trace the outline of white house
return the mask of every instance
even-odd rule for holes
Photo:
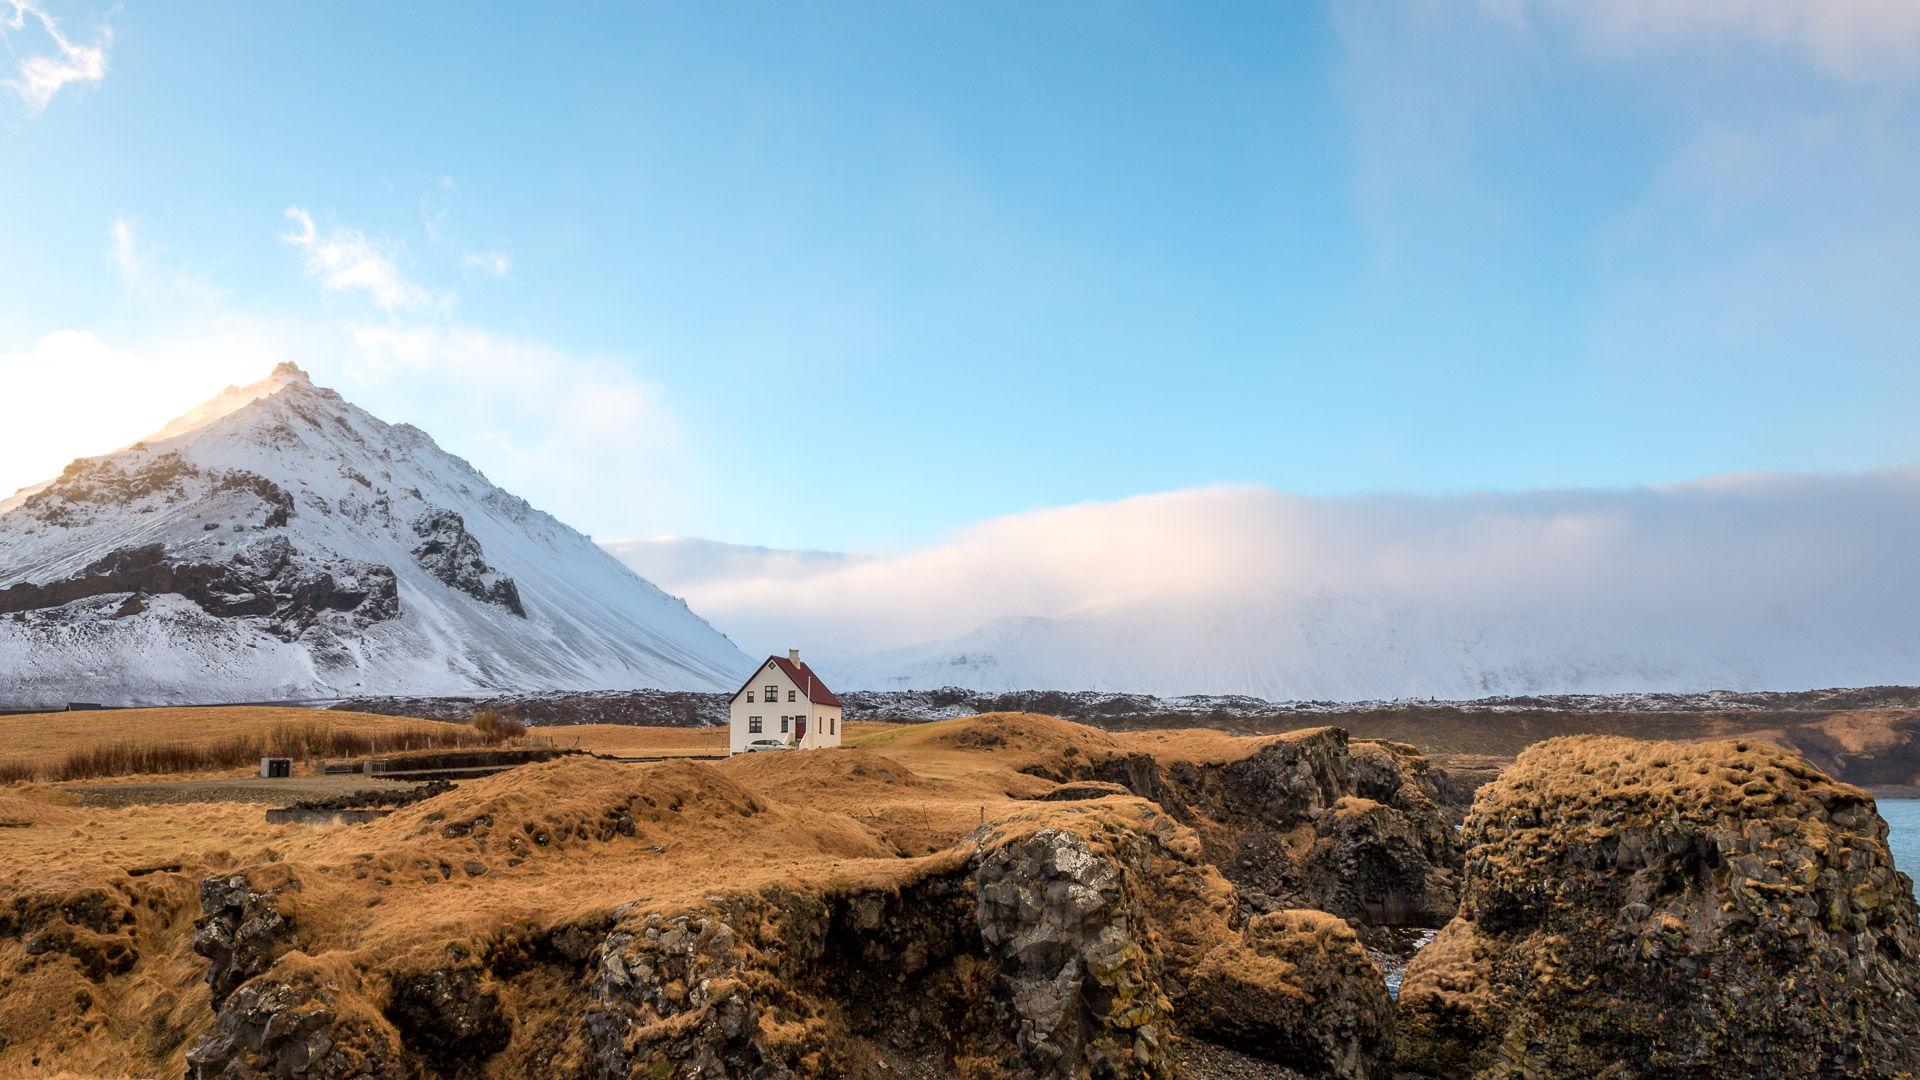
[[[798,650],[790,650],[786,659],[771,655],[732,697],[730,716],[730,753],[742,753],[750,742],[773,739],[794,748],[821,748],[841,745],[842,703],[799,658]]]

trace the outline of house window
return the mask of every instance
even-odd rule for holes
[[[788,702],[792,702],[796,701],[796,691],[790,689],[788,692]]]
[[[780,730],[784,734],[789,732],[789,716],[782,716]]]
[[[827,719],[828,734],[836,734],[836,719],[830,716]]]
[[[777,686],[771,685],[765,686],[765,695],[764,700],[769,703],[778,701],[778,690]]]
[[[751,734],[758,734],[763,732],[763,717],[754,716],[748,718],[748,732]]]
[[[755,703],[755,699],[754,692],[748,691],[746,699],[746,702],[750,704]]]

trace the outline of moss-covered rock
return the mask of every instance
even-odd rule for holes
[[[1392,1007],[1384,984],[1353,931],[1344,921],[1318,910],[1289,910],[1264,914],[1249,921],[1241,939],[1222,944],[1207,954],[1196,970],[1181,1011],[1188,1025],[1197,1032],[1243,1052],[1341,1080],[1359,1080],[1388,1075],[1393,1057]]]
[[[1590,736],[1549,740],[1530,749],[1494,784],[1481,791],[1465,829],[1468,850],[1459,916],[1411,964],[1401,991],[1402,1066],[1442,1077],[1902,1077],[1920,1070],[1920,931],[1910,882],[1893,868],[1883,822],[1867,792],[1826,778],[1793,755],[1756,742],[1675,744]]]
[[[1040,760],[1026,770],[1056,780],[1113,784],[1158,803],[1200,837],[1205,855],[1238,887],[1254,912],[1314,907],[1365,925],[1441,926],[1454,914],[1462,847],[1442,805],[1426,759],[1410,744],[1352,739],[1340,728],[1320,728],[1271,737],[1248,752],[1224,761],[1161,760],[1146,752],[1115,752],[1094,747]]]

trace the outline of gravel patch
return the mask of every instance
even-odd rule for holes
[[[1180,1056],[1183,1077],[1187,1080],[1314,1080],[1314,1078],[1284,1066],[1245,1055],[1211,1043],[1190,1039],[1183,1044]]]
[[[285,806],[308,800],[346,797],[362,791],[393,791],[412,786],[364,776],[338,775],[288,778],[242,778],[195,781],[102,784],[67,784],[60,787],[79,796],[85,805],[113,808],[140,805],[220,802],[238,802]]]

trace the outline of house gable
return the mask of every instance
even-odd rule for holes
[[[842,703],[804,662],[795,662],[783,657],[769,656],[741,686],[732,697],[732,701],[739,702],[744,694],[760,685],[770,671],[777,671],[784,676],[789,688],[797,690],[813,704],[840,708]]]

